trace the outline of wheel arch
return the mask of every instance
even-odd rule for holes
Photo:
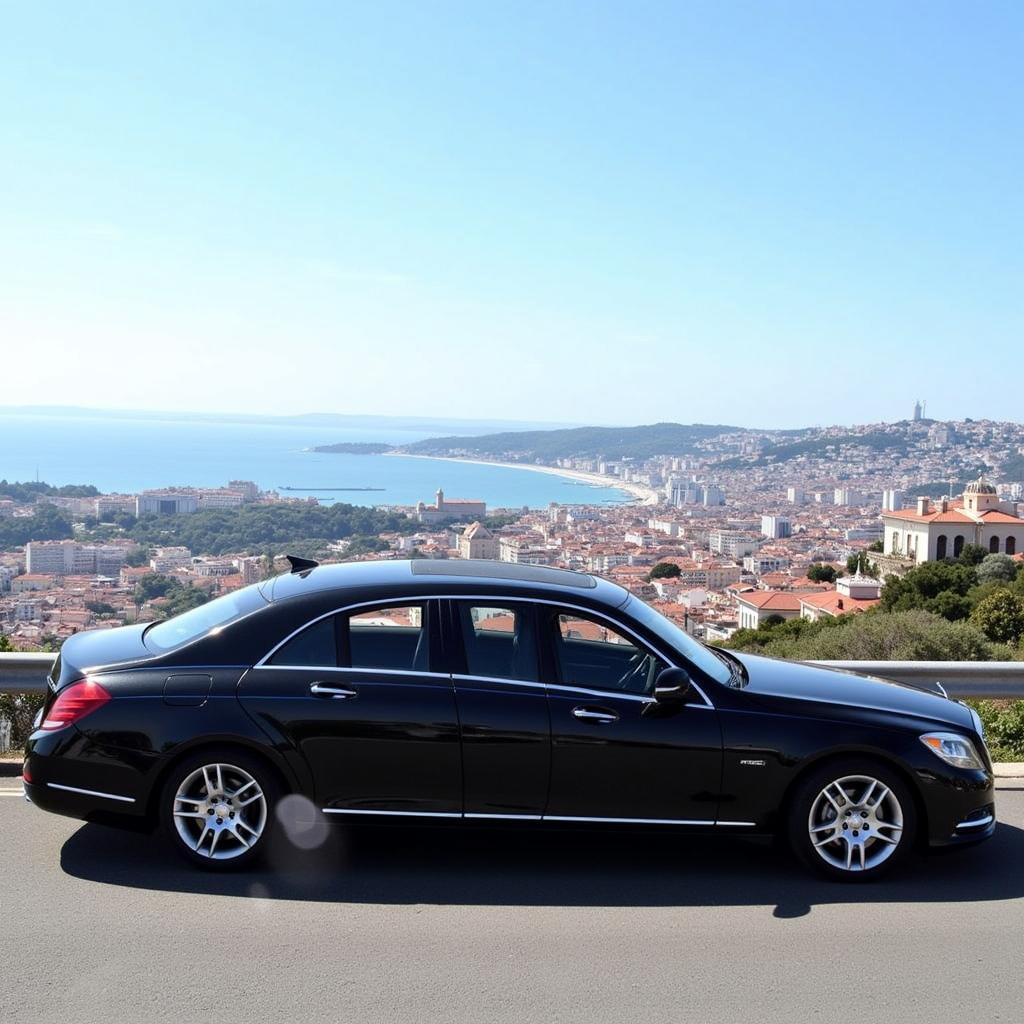
[[[886,751],[867,747],[845,747],[819,752],[803,763],[788,784],[779,803],[777,829],[778,834],[784,834],[792,805],[800,786],[809,775],[830,763],[856,758],[862,758],[869,762],[879,763],[896,773],[907,786],[912,796],[917,819],[917,834],[914,838],[914,846],[927,845],[929,827],[927,808],[917,781],[904,763]]]
[[[207,735],[183,743],[170,754],[154,776],[145,807],[145,817],[153,826],[157,823],[159,797],[168,778],[176,766],[186,759],[203,750],[220,750],[234,748],[258,759],[268,766],[275,775],[285,792],[302,792],[299,782],[285,760],[278,752],[247,737],[236,735],[212,736]]]

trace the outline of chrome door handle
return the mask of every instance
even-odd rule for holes
[[[310,693],[315,696],[336,699],[346,699],[353,698],[358,696],[358,691],[346,688],[330,686],[321,682],[315,682],[310,685]]]
[[[573,709],[573,716],[578,719],[602,722],[613,722],[617,720],[619,716],[614,713],[594,710],[583,707],[577,707]]]

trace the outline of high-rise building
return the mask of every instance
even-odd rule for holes
[[[772,539],[783,539],[791,536],[791,524],[789,519],[785,517],[776,515],[763,515],[761,518],[761,533],[766,537]]]
[[[882,511],[895,511],[903,508],[903,495],[901,491],[896,489],[885,489],[882,494]]]
[[[806,499],[803,490],[795,487],[789,487],[787,490],[787,501],[792,504],[803,505]]]

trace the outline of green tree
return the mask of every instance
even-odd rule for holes
[[[970,603],[967,599],[968,592],[976,583],[976,570],[970,565],[953,562],[925,562],[911,570],[904,577],[889,576],[882,591],[880,608],[886,612],[908,611],[914,609],[922,609],[932,611],[952,620],[966,618],[970,611]],[[961,601],[939,596],[947,593],[965,600]]]
[[[1016,579],[1019,563],[1009,556],[1004,554],[988,554],[977,567],[977,579],[979,584],[994,582],[1011,582]]]
[[[871,552],[882,553],[884,550],[884,546],[883,541],[879,539],[872,542],[869,546],[867,550]]]
[[[959,561],[965,565],[976,566],[980,564],[988,555],[987,549],[980,545],[974,544],[967,544],[963,548],[959,557]]]
[[[971,613],[970,618],[971,623],[978,627],[993,642],[1018,645],[1024,633],[1024,599],[1005,589],[990,595],[982,600]]]
[[[653,566],[648,575],[648,580],[678,578],[681,574],[681,569],[676,563],[670,562],[659,562]]]
[[[836,570],[833,566],[821,563],[812,563],[807,571],[807,576],[811,581],[833,583],[836,579],[838,574]]]

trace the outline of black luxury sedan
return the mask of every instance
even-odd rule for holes
[[[618,585],[582,573],[496,562],[416,560],[324,565],[293,558],[291,572],[231,593],[167,621],[78,634],[65,643],[50,678],[50,692],[26,748],[25,796],[42,809],[107,824],[157,826],[193,864],[223,869],[253,862],[282,829],[281,801],[297,801],[317,820],[471,822],[533,827],[650,828],[782,837],[805,863],[836,879],[872,878],[902,860],[912,847],[970,843],[993,835],[995,823],[992,768],[976,713],[938,693],[872,678],[707,648]]]

